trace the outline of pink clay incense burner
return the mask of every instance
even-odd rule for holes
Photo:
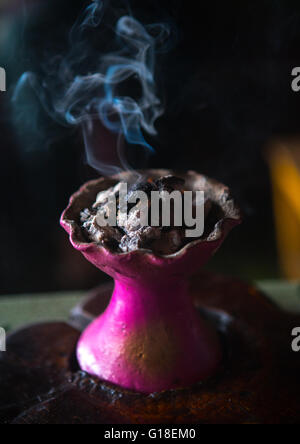
[[[71,199],[69,206],[62,215],[61,224],[69,234],[72,245],[86,257],[90,262],[113,278],[115,282],[115,288],[110,302],[105,312],[84,331],[77,345],[77,357],[81,369],[104,380],[128,389],[148,394],[176,388],[190,386],[211,376],[217,371],[222,359],[222,350],[217,333],[200,315],[193,303],[189,290],[190,280],[218,249],[232,228],[241,222],[239,211],[230,197],[228,188],[193,171],[180,176],[186,180],[186,187],[190,190],[204,190],[210,199],[222,209],[222,217],[204,237],[188,244],[177,253],[166,256],[159,256],[148,250],[139,250],[128,253],[115,253],[95,243],[86,241],[80,227],[80,211],[92,205],[98,193],[109,188],[120,181],[132,182],[136,174],[131,172],[86,183]],[[173,173],[165,170],[149,170],[142,173],[147,177],[157,178]]]

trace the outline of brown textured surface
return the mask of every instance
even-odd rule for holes
[[[300,317],[293,317],[280,311],[251,286],[235,280],[218,276],[201,275],[193,283],[192,288],[196,304],[218,328],[223,339],[225,358],[218,375],[206,382],[195,386],[148,396],[126,391],[88,376],[78,370],[74,356],[74,352],[79,333],[75,328],[62,323],[43,324],[32,326],[14,333],[8,340],[8,352],[0,354],[0,423],[11,422],[16,424],[147,423],[300,423],[300,390],[298,380],[300,369],[300,355],[291,351],[291,329],[300,325]],[[103,303],[94,296],[85,306],[78,308],[75,315],[79,325],[86,322],[85,316],[95,315],[103,310]]]

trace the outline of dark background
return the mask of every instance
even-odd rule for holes
[[[300,64],[300,1],[197,1],[130,1],[133,14],[146,23],[168,20],[174,29],[173,44],[168,53],[157,55],[157,84],[166,109],[164,116],[157,122],[158,137],[152,141],[157,153],[149,160],[149,166],[198,170],[230,185],[245,214],[244,224],[234,232],[209,267],[214,270],[221,271],[249,279],[279,277],[274,232],[270,178],[265,159],[265,148],[275,137],[287,137],[299,133],[300,97],[291,90],[291,70]],[[68,43],[68,32],[80,12],[89,2],[81,0],[41,0],[20,2],[12,0],[2,6],[0,28],[0,65],[6,69],[9,89],[7,93],[0,93],[0,118],[1,150],[0,169],[1,203],[0,231],[1,239],[0,272],[0,294],[86,288],[98,284],[102,275],[90,265],[70,246],[66,235],[59,226],[59,217],[70,195],[85,181],[98,175],[86,165],[81,136],[77,130],[60,127],[47,116],[32,93],[25,102],[21,116],[11,105],[11,96],[19,75],[28,70],[38,72],[45,57],[60,53]],[[138,160],[131,156],[133,167]]]

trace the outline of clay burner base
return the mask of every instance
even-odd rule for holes
[[[11,334],[8,340],[8,353],[0,353],[0,423],[27,424],[147,424],[155,423],[178,424],[184,423],[211,424],[233,423],[294,424],[300,423],[300,389],[299,385],[300,363],[300,354],[293,353],[291,347],[291,330],[300,324],[300,318],[283,313],[254,288],[236,280],[222,277],[202,274],[191,283],[195,304],[202,315],[217,328],[223,345],[224,359],[217,375],[206,381],[190,387],[148,395],[128,391],[90,376],[80,371],[75,356],[76,345],[82,329],[106,309],[111,293],[111,286],[99,288],[80,306],[73,310],[70,324],[64,323],[50,323],[31,326]]]

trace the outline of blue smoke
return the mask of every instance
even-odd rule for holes
[[[56,59],[56,69],[46,74],[42,81],[32,72],[25,73],[20,80],[15,93],[15,99],[24,87],[29,84],[35,91],[48,114],[62,125],[82,126],[88,159],[95,159],[91,162],[93,167],[103,172],[103,168],[97,162],[94,153],[91,157],[89,152],[90,148],[89,144],[93,123],[99,121],[109,130],[119,136],[123,136],[129,144],[141,145],[150,151],[154,151],[142,134],[156,135],[155,122],[163,113],[163,108],[160,100],[157,96],[155,78],[155,58],[156,52],[168,38],[169,34],[168,26],[164,24],[150,25],[144,26],[130,15],[124,15],[117,19],[114,28],[115,50],[107,53],[91,51],[83,41],[82,37],[85,32],[93,30],[100,31],[106,24],[105,16],[107,12],[108,2],[97,0],[92,3],[73,27],[70,34],[71,45],[70,52],[64,56]],[[131,81],[138,86],[139,95],[132,94],[132,88],[126,93],[122,92]],[[91,57],[93,69],[87,73],[81,73],[83,66],[91,66]]]

